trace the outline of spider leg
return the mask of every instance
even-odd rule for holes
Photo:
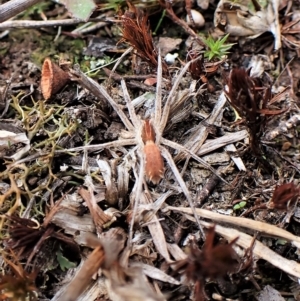
[[[172,171],[184,194],[188,201],[195,218],[202,236],[204,240],[205,238],[205,234],[201,225],[200,222],[199,218],[195,210],[194,204],[192,198],[184,181],[181,176],[171,155],[168,151],[168,150],[161,146],[160,148],[161,152],[161,153],[168,163]]]
[[[176,150],[179,150],[188,154],[194,159],[198,162],[202,164],[204,167],[208,169],[213,173],[223,182],[229,185],[229,183],[219,175],[218,175],[217,171],[213,168],[206,162],[201,158],[198,156],[193,152],[183,146],[172,141],[168,140],[164,138],[161,138],[161,143],[172,148]]]
[[[134,133],[135,132],[134,127],[120,107],[110,96],[104,87],[83,73],[80,69],[76,67],[76,69],[74,66],[74,70],[70,70],[71,79],[75,80],[94,94],[97,98],[101,99],[103,97],[107,100],[116,112],[122,121],[125,126],[129,131]]]
[[[177,76],[175,81],[170,92],[164,107],[159,125],[158,132],[162,135],[163,132],[166,126],[168,120],[171,104],[176,96],[176,91],[181,81],[184,74],[185,74],[189,67],[192,61],[189,61],[181,71],[178,76]],[[157,141],[159,141],[158,138]]]
[[[130,118],[136,130],[137,130],[141,127],[141,123],[138,117],[135,112],[134,107],[132,104],[128,91],[126,84],[123,78],[121,81],[121,84],[125,101],[126,101],[127,106]]]
[[[138,155],[140,158],[140,164],[138,174],[135,168],[133,168],[133,171],[136,178],[136,181],[134,186],[132,190],[131,197],[132,195],[134,205],[133,206],[132,219],[131,219],[127,246],[129,247],[132,245],[133,233],[134,222],[138,207],[142,192],[142,187],[144,178],[145,166],[144,162],[143,153],[144,152],[140,151],[139,150]]]
[[[136,139],[121,139],[123,140],[118,140],[110,142],[100,144],[92,145],[87,145],[79,147],[69,148],[70,149],[57,150],[56,149],[55,154],[62,153],[74,152],[81,151],[98,151],[102,149],[113,147],[117,147],[129,145],[134,145],[138,142],[137,141]]]
[[[155,102],[155,115],[154,120],[156,125],[160,124],[161,120],[161,116],[162,90],[162,79],[163,81],[162,74],[162,69],[161,52],[159,48],[158,60],[157,77],[156,95]]]

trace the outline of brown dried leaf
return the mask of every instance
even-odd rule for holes
[[[300,194],[300,189],[293,183],[286,183],[277,187],[274,192],[271,200],[268,206],[268,207],[273,209],[274,208],[280,210],[287,210],[289,206],[295,204]]]

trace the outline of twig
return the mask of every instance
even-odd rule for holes
[[[220,181],[219,177],[215,174],[212,174],[212,175],[206,183],[200,192],[198,193],[197,194],[195,202],[196,207],[200,207],[206,199],[212,192]],[[218,174],[221,170],[220,171],[221,167],[217,170]]]
[[[201,216],[201,218],[206,218],[215,221],[219,223],[226,223],[241,227],[250,229],[254,231],[259,231],[263,235],[271,236],[274,237],[278,237],[291,242],[295,246],[299,248],[300,246],[300,237],[296,236],[291,233],[276,226],[266,223],[262,222],[239,217],[235,217],[223,215],[218,213],[203,209],[195,209],[197,215]],[[175,207],[169,206],[165,208],[164,207],[163,211],[175,211],[188,214],[193,215],[193,212],[191,208],[179,207]]]
[[[171,19],[180,26],[190,35],[196,40],[199,45],[204,46],[205,46],[204,42],[202,40],[199,35],[196,34],[188,25],[185,21],[177,17],[177,15],[175,14],[170,1],[166,1],[166,6],[165,4],[167,14],[168,14]]]
[[[13,17],[34,5],[42,1],[40,0],[11,0],[0,6],[0,23],[5,21]]]
[[[19,20],[7,21],[1,24],[0,25],[0,30],[8,29],[23,28],[38,28],[45,27],[64,26],[75,25],[83,22],[82,20],[74,19],[64,19],[62,20],[53,20],[39,21]],[[106,26],[109,23],[105,22],[99,22],[99,19],[94,18],[96,19],[91,19],[88,21],[93,21],[98,22],[97,24],[98,28]],[[1,11],[1,7],[0,5],[0,9]]]

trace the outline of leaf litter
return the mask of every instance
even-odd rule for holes
[[[269,261],[271,271],[282,271],[297,281],[300,276],[297,254],[289,251],[299,248],[297,221],[294,215],[298,207],[299,190],[298,185],[299,165],[290,154],[282,153],[276,158],[278,144],[274,138],[291,141],[282,150],[297,149],[296,139],[299,120],[290,92],[292,87],[283,87],[282,93],[277,93],[270,75],[261,64],[256,68],[255,64],[248,70],[231,66],[229,73],[225,66],[234,43],[227,45],[223,54],[213,56],[203,37],[197,35],[178,15],[169,1],[160,1],[168,16],[190,34],[200,46],[200,50],[189,50],[187,62],[178,61],[175,69],[167,65],[152,39],[148,16],[133,4],[114,21],[121,26],[122,41],[130,45],[118,59],[105,84],[99,84],[92,71],[83,72],[85,64],[73,65],[61,60],[59,68],[47,57],[45,66],[56,66],[42,72],[42,83],[47,83],[47,102],[35,100],[42,97],[40,93],[31,88],[24,99],[24,90],[10,86],[4,94],[12,99],[4,102],[3,118],[0,122],[4,167],[1,173],[1,227],[3,234],[3,251],[8,254],[3,261],[4,271],[1,281],[1,298],[7,299],[22,296],[50,300],[86,300],[99,298],[115,300],[156,300],[185,299],[204,300],[217,297],[214,291],[236,298],[246,294],[241,287],[251,285],[251,291],[245,300],[262,297],[267,288],[258,276]],[[292,50],[298,45],[289,34],[297,35],[296,23],[285,18],[285,27],[280,29],[281,16],[278,12],[286,6],[270,1],[264,8],[255,2],[245,10],[239,2],[227,11],[225,1],[220,1],[218,7],[226,14],[233,9],[241,26],[249,28],[251,38],[270,30],[275,37],[275,50],[287,45]],[[72,82],[60,93],[51,87],[57,67]],[[120,75],[128,57],[134,62],[133,70],[137,75]],[[57,275],[56,287],[49,290],[49,281],[41,275]],[[261,15],[265,16],[257,28],[245,26]],[[6,126],[13,118],[21,122],[21,135],[14,126]],[[134,80],[154,79],[155,89]],[[234,212],[234,204],[244,201],[247,208]],[[18,292],[15,286],[9,287],[7,279],[23,286],[24,290]],[[35,280],[45,281],[48,290],[34,286]],[[277,242],[284,245],[288,254],[278,252]],[[209,42],[228,40],[211,35]],[[88,19],[92,9],[79,18]],[[57,258],[47,264],[43,258]],[[80,258],[81,263],[76,268],[72,268]],[[230,293],[225,291],[235,287],[239,288]],[[197,177],[190,173],[196,171],[201,176]],[[187,11],[192,4],[186,0]],[[200,157],[213,152],[214,156]],[[75,84],[79,93],[74,93]],[[260,70],[254,76],[253,70]]]

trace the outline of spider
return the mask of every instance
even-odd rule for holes
[[[154,116],[146,120],[142,120],[136,113],[130,98],[125,81],[122,78],[121,84],[130,119],[125,114],[119,106],[102,86],[86,76],[77,69],[71,70],[71,77],[93,92],[98,97],[104,97],[113,108],[123,123],[127,130],[126,137],[115,141],[94,145],[89,145],[66,150],[71,151],[90,150],[94,151],[112,147],[116,148],[124,146],[136,145],[130,152],[137,152],[139,159],[139,172],[135,173],[136,181],[133,190],[135,193],[135,204],[133,212],[134,213],[141,195],[144,181],[144,176],[155,184],[158,184],[164,173],[164,165],[162,157],[166,160],[189,204],[192,209],[202,235],[204,235],[199,219],[195,211],[192,197],[170,153],[164,146],[172,148],[179,152],[183,152],[188,156],[192,158],[217,175],[223,181],[224,181],[216,172],[212,167],[194,153],[178,143],[163,138],[163,133],[168,121],[171,105],[175,100],[178,87],[183,76],[186,72],[193,61],[188,62],[178,75],[175,81],[162,109],[162,64],[160,52],[159,51],[158,58],[157,81]]]

